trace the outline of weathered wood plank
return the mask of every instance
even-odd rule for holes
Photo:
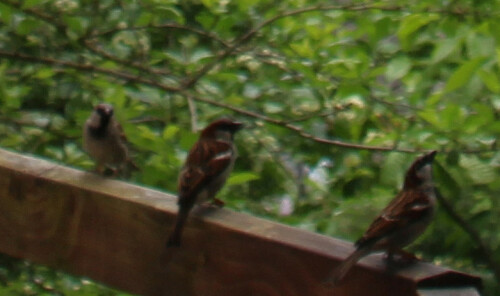
[[[419,290],[419,296],[480,296],[480,295],[477,290],[473,287],[460,287],[458,288],[437,288],[423,289]]]
[[[81,275],[85,275],[112,286],[134,293],[146,295],[337,295],[417,295],[418,286],[434,287],[461,286],[480,286],[479,278],[428,264],[420,263],[391,274],[384,272],[384,265],[379,255],[370,256],[362,260],[345,279],[345,284],[333,290],[319,284],[336,264],[352,250],[352,244],[340,240],[304,231],[224,209],[196,209],[185,230],[183,248],[166,250],[164,246],[177,210],[174,196],[154,190],[104,178],[43,160],[6,151],[0,149],[0,252],[30,260]]]

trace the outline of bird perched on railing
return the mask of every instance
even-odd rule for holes
[[[403,188],[399,193],[373,222],[365,233],[362,238],[355,242],[356,250],[335,268],[333,272],[327,280],[326,284],[334,285],[339,283],[351,268],[363,257],[373,252],[379,251],[383,251],[387,252],[387,259],[390,261],[394,260],[394,255],[397,254],[401,255],[402,259],[408,259],[412,260],[417,259],[413,255],[403,251],[402,248],[411,243],[422,234],[430,223],[433,217],[436,200],[436,196],[434,186],[432,182],[432,163],[437,152],[433,151],[416,159],[407,171],[404,183]]]
[[[106,169],[111,169],[114,175],[121,173],[127,173],[131,169],[139,169],[131,159],[130,160],[126,137],[120,124],[115,120],[113,107],[109,104],[101,103],[96,106],[90,116],[86,121],[83,130],[83,148],[96,163],[96,172],[104,174]]]
[[[167,242],[167,247],[180,246],[183,228],[190,211],[196,203],[201,203],[205,201],[211,201],[217,205],[223,205],[223,202],[215,198],[215,196],[225,183],[233,168],[237,154],[237,150],[234,144],[234,134],[242,128],[243,124],[227,119],[220,119],[211,123],[202,131],[199,139],[193,146],[179,175],[178,184],[178,204],[179,208],[174,229]]]

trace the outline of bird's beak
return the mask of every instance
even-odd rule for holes
[[[234,133],[235,132],[236,132],[240,130],[246,126],[243,123],[239,122],[233,122]]]
[[[424,156],[424,162],[427,163],[432,163],[434,159],[436,154],[437,154],[437,151],[435,150],[430,152]]]
[[[113,109],[111,108],[105,108],[104,111],[106,115],[111,115],[113,113]]]

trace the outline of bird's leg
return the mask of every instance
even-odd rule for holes
[[[385,258],[388,264],[391,265],[404,265],[411,264],[419,260],[420,259],[413,254],[402,249],[390,249],[392,250],[388,250]]]
[[[394,258],[394,251],[392,250],[388,250],[384,255],[384,260],[389,264],[393,263],[395,261]]]
[[[399,256],[400,260],[406,261],[407,262],[411,262],[417,261],[421,260],[412,253],[406,251],[402,249],[398,249],[400,250],[396,250],[396,252]]]
[[[96,164],[93,170],[92,171],[97,174],[102,175],[105,168],[102,163],[96,163]]]
[[[221,208],[225,205],[224,201],[223,201],[219,199],[214,197],[211,201],[211,204],[217,207]]]

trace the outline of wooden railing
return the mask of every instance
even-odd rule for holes
[[[369,256],[361,261],[345,279],[344,284],[333,290],[320,283],[334,266],[352,250],[352,244],[333,238],[309,232],[224,209],[196,209],[186,226],[183,247],[176,249],[166,249],[165,244],[176,214],[176,198],[170,194],[106,178],[39,159],[0,149],[0,252],[91,278],[122,290],[142,295],[283,295],[287,296],[322,295],[476,295],[482,281],[477,277],[425,263],[419,263],[392,273],[386,272],[380,255]]]

